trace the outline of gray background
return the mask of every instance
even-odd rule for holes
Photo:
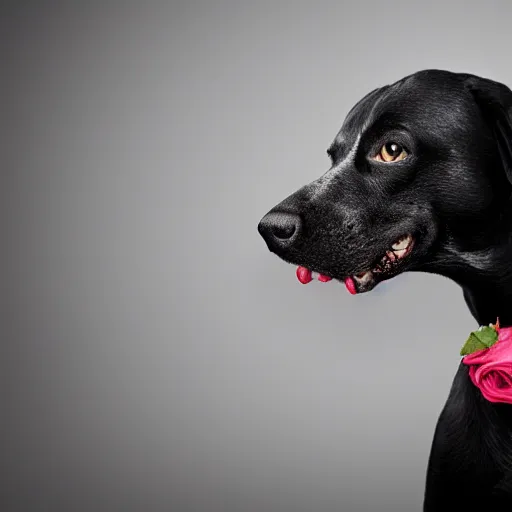
[[[474,325],[457,286],[439,275],[406,274],[366,295],[351,297],[340,283],[299,285],[292,268],[271,255],[255,229],[260,218],[281,199],[328,169],[326,149],[352,105],[371,89],[428,66],[471,72],[512,84],[510,2],[471,5],[467,2],[219,2],[158,3],[14,3],[3,6],[1,18],[2,167],[3,281],[1,360],[2,432],[2,511],[323,511],[420,510],[432,433],[459,361],[458,350]]]

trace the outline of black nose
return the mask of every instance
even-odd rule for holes
[[[286,247],[292,244],[299,234],[301,226],[301,220],[298,215],[281,212],[271,212],[264,216],[258,226],[258,230],[267,243],[275,247]]]

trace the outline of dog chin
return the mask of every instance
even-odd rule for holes
[[[393,244],[391,248],[383,255],[376,259],[375,264],[369,265],[369,269],[351,275],[339,277],[328,273],[316,272],[304,266],[298,266],[296,273],[298,280],[303,284],[307,284],[314,280],[322,282],[328,282],[333,279],[344,282],[347,289],[353,295],[367,292],[372,290],[378,283],[396,276],[404,270],[410,255],[415,245],[415,238],[410,234],[403,236]]]

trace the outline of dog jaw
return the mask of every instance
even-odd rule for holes
[[[403,260],[410,254],[414,246],[415,240],[410,233],[399,238],[371,269],[363,271],[351,276],[347,276],[342,279],[348,291],[353,295],[371,290],[380,282],[396,275],[400,272]],[[296,272],[298,280],[303,284],[307,284],[316,279],[322,282],[328,282],[334,278],[325,274],[315,272],[304,266],[298,266]]]

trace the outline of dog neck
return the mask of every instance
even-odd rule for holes
[[[466,303],[472,315],[479,325],[487,325],[499,319],[502,326],[512,326],[512,221],[509,226],[500,225],[500,234],[496,233],[478,236],[478,247],[463,247],[452,240],[444,244],[443,249],[439,251],[434,261],[430,261],[424,270],[442,275],[449,278],[461,286]],[[475,243],[474,236],[471,241]]]
[[[479,325],[487,325],[490,323],[495,323],[498,318],[500,323],[503,327],[512,327],[512,282],[508,282],[508,285],[503,283],[495,283],[495,285],[481,286],[463,286],[464,297],[471,313]]]
[[[485,265],[476,265],[477,258],[473,258],[473,266],[468,260],[466,265],[462,265],[462,271],[456,272],[454,276],[447,275],[462,287],[464,299],[472,315],[480,326],[495,323],[498,318],[503,327],[512,327],[512,246],[509,250],[500,252],[496,251],[487,260]]]
[[[501,325],[505,327],[512,326],[512,241],[509,234],[502,237],[496,237],[488,243],[487,247],[474,252],[461,252],[459,258],[463,260],[464,271],[458,275],[456,281],[461,285],[466,303],[471,313],[480,326],[495,323],[498,317]]]

